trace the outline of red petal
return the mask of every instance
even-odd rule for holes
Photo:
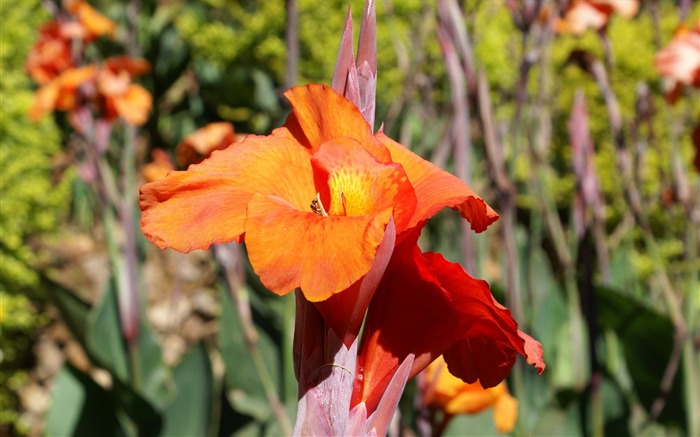
[[[431,217],[444,207],[449,207],[460,211],[461,215],[469,221],[473,230],[477,232],[482,232],[492,223],[497,220],[498,214],[466,184],[461,180],[418,156],[402,145],[394,141],[379,131],[375,137],[388,148],[391,154],[391,160],[402,165],[415,191],[418,202],[415,212],[408,226],[410,228]]]
[[[142,229],[147,238],[161,248],[169,247],[182,252],[207,248],[212,244],[234,241],[240,242],[244,231],[243,222],[248,204],[253,193],[272,194],[286,199],[298,208],[307,210],[316,192],[314,186],[308,150],[289,138],[248,136],[246,140],[221,151],[214,152],[210,158],[184,172],[172,172],[164,179],[144,185],[141,189]]]
[[[509,311],[494,301],[486,281],[474,279],[458,264],[447,262],[441,255],[431,253],[421,254],[416,244],[418,232],[412,232],[396,249],[369,309],[358,359],[358,371],[352,405],[365,401],[372,412],[388,382],[402,360],[412,352],[416,357],[411,372],[412,377],[443,353],[450,367],[450,372],[470,382],[480,379],[484,387],[496,385],[508,374],[518,352],[526,356],[525,344]],[[539,370],[545,365],[536,351],[536,343],[533,339],[527,346]]]

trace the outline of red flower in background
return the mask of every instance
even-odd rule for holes
[[[61,19],[48,22],[41,27],[39,39],[30,50],[26,63],[27,70],[32,78],[40,84],[44,85],[56,78],[62,73],[74,67],[72,50],[73,40],[80,40],[88,43],[102,36],[113,36],[116,29],[115,23],[106,17],[100,14],[84,1],[80,0],[67,0],[64,5],[69,14]]]
[[[63,72],[73,67],[71,52],[71,39],[66,35],[65,26],[55,21],[51,21],[43,25],[39,31],[40,35],[39,39],[31,49],[26,62],[26,67],[28,72],[33,79],[40,84],[45,84],[56,78]]]

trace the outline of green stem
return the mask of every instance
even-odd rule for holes
[[[257,331],[249,318],[242,317],[243,330],[246,335],[246,344],[260,379],[267,398],[278,420],[281,430],[284,435],[291,435],[292,427],[285,412],[284,407],[280,401],[275,387],[264,360],[257,346],[257,338],[259,338]],[[236,292],[238,308],[246,307],[250,309],[247,287],[239,287]]]

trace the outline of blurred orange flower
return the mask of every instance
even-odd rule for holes
[[[149,71],[150,65],[146,60],[124,57],[108,58],[100,68],[90,65],[84,67],[68,69],[57,77],[44,85],[36,92],[34,104],[30,109],[30,118],[36,121],[45,114],[57,110],[69,112],[75,109],[78,98],[78,90],[80,86],[84,86],[84,96],[86,100],[96,99],[101,115],[108,121],[120,116],[127,124],[140,125],[147,121],[152,105],[152,98],[149,92],[141,86],[130,82],[134,76]]]
[[[84,1],[80,0],[66,0],[64,5],[69,14],[73,16],[78,20],[64,19],[51,21],[43,25],[39,31],[39,39],[30,50],[26,63],[27,70],[32,78],[38,83],[43,85],[56,78],[63,72],[74,66],[72,58],[72,41],[77,39],[89,42],[103,35],[113,36],[116,29],[114,22],[100,14]]]
[[[208,157],[213,151],[223,149],[233,143],[235,139],[234,134],[234,128],[232,124],[228,122],[220,122],[216,123],[211,123],[186,136],[176,147],[176,158],[179,165],[183,167],[192,164],[196,164]]]
[[[626,18],[631,18],[637,15],[639,7],[639,0],[571,0],[568,4],[562,18],[555,21],[555,29],[558,33],[578,35],[579,36],[589,29],[598,30],[604,28],[608,23],[613,13],[614,13]]]
[[[493,408],[494,422],[498,431],[504,433],[512,431],[517,420],[518,412],[518,401],[509,394],[505,381],[491,388],[484,389],[478,381],[472,384],[468,384],[450,373],[444,358],[441,356],[425,369],[422,389],[424,405],[443,410],[448,417],[458,414],[477,414],[488,408]]]
[[[45,84],[56,78],[64,71],[72,67],[73,63],[71,57],[71,40],[65,36],[62,25],[57,22],[52,21],[43,25],[39,31],[40,35],[39,39],[31,49],[25,64],[28,72],[33,79],[40,84]]]
[[[152,107],[152,97],[148,91],[140,85],[132,83],[132,78],[150,71],[150,65],[147,61],[123,56],[108,58],[97,75],[97,90],[103,102],[105,118],[110,119],[121,117],[126,123],[134,125],[141,125],[146,122]]]
[[[175,170],[175,167],[169,154],[165,151],[161,149],[154,149],[151,153],[152,161],[144,166],[143,171],[143,175],[147,182],[153,182],[165,178],[170,171]]]
[[[80,26],[77,30],[74,36],[86,41],[91,41],[101,36],[106,35],[112,37],[116,30],[116,24],[110,19],[99,13],[84,0],[65,0],[64,5],[65,9],[78,19]]]
[[[94,79],[96,72],[96,67],[91,65],[86,67],[71,68],[63,72],[57,77],[44,85],[36,92],[33,104],[30,108],[29,116],[34,121],[38,121],[42,116],[55,110],[68,111],[75,109],[78,99],[78,88],[82,85],[90,82]]]
[[[700,20],[693,29],[689,29],[682,25],[678,28],[669,44],[658,52],[654,60],[654,68],[669,81],[668,86],[667,100],[674,103],[680,95],[683,85],[687,85],[700,88]]]

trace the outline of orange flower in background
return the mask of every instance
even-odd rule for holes
[[[161,149],[154,149],[151,154],[152,158],[152,161],[144,166],[143,171],[143,175],[147,182],[153,182],[165,178],[170,171],[175,170],[175,167],[172,160],[167,152]]]
[[[68,111],[72,111],[76,107],[78,100],[78,90],[81,85],[88,83],[94,80],[96,72],[96,66],[84,66],[86,67],[72,68],[67,70],[51,81],[41,87],[37,92],[32,107],[31,105],[29,116],[34,121],[38,121],[42,116],[55,110]]]
[[[40,35],[39,39],[31,49],[26,62],[26,67],[28,72],[33,79],[40,84],[46,84],[57,77],[66,70],[74,66],[71,57],[71,40],[67,38],[62,30],[62,25],[57,22],[53,21],[42,26],[39,31]]]
[[[32,78],[41,85],[46,84],[70,68],[74,67],[72,56],[72,48],[73,40],[77,39],[89,42],[103,35],[113,36],[116,29],[116,24],[96,11],[84,1],[78,0],[68,0],[63,4],[70,15],[68,20],[51,21],[43,25],[39,31],[39,39],[30,50],[26,63],[27,70]],[[74,16],[78,20],[71,20]]]
[[[51,81],[43,85],[36,93],[34,103],[30,110],[30,118],[35,121],[47,113],[57,110],[68,112],[73,111],[78,100],[78,90],[83,87],[83,98],[87,101],[95,101],[102,116],[109,121],[120,116],[126,123],[134,125],[141,125],[147,120],[152,106],[152,97],[146,89],[139,85],[131,83],[133,76],[149,71],[150,65],[146,60],[124,57],[108,58],[100,68],[92,65],[67,70]]]
[[[586,32],[588,29],[597,30],[604,28],[608,23],[612,15],[616,14],[626,18],[633,18],[637,13],[639,9],[639,0],[572,0],[568,4],[563,16],[555,22],[555,29],[558,33],[571,34],[579,36]]]
[[[682,25],[678,28],[669,44],[657,53],[654,62],[655,69],[667,79],[667,100],[671,103],[675,103],[681,93],[683,84],[700,88],[700,20],[693,29],[689,29]]]
[[[64,8],[77,18],[80,27],[74,36],[86,41],[91,41],[103,35],[113,37],[116,30],[116,24],[110,19],[99,13],[84,0],[64,0]]]
[[[176,157],[177,161],[180,166],[185,166],[198,163],[209,156],[213,151],[223,149],[233,143],[235,139],[234,134],[234,128],[232,124],[228,122],[220,122],[216,123],[211,123],[186,136],[176,147]]]
[[[478,233],[499,217],[488,205],[460,180],[436,167],[380,133],[375,135],[355,105],[326,86],[315,84],[293,88],[285,94],[293,108],[284,127],[277,129],[269,136],[248,136],[243,142],[213,153],[210,158],[184,172],[172,172],[163,180],[144,185],[141,190],[142,230],[149,240],[162,248],[170,247],[183,252],[207,248],[212,244],[245,241],[251,264],[265,286],[276,294],[285,294],[299,287],[310,302],[325,301],[360,283],[373,267],[378,249],[390,226],[399,241],[407,230],[418,227],[444,206],[458,209]],[[319,309],[341,337],[346,330],[358,330],[373,290],[364,290],[362,296],[339,305]]]
[[[150,71],[150,65],[146,60],[131,58],[124,56],[107,58],[97,76],[97,90],[102,99],[104,106],[104,114],[107,119],[121,117],[126,123],[134,125],[143,125],[147,120],[152,107],[152,98],[149,92],[140,85],[131,83],[134,77]]]
[[[424,405],[442,410],[448,417],[459,414],[477,414],[488,408],[493,408],[493,417],[497,430],[502,433],[507,433],[512,431],[517,420],[518,412],[518,401],[510,395],[505,382],[502,382],[494,387],[486,389],[478,383],[468,384],[450,373],[443,357],[441,356],[426,368],[424,374],[424,380],[421,388]]]

